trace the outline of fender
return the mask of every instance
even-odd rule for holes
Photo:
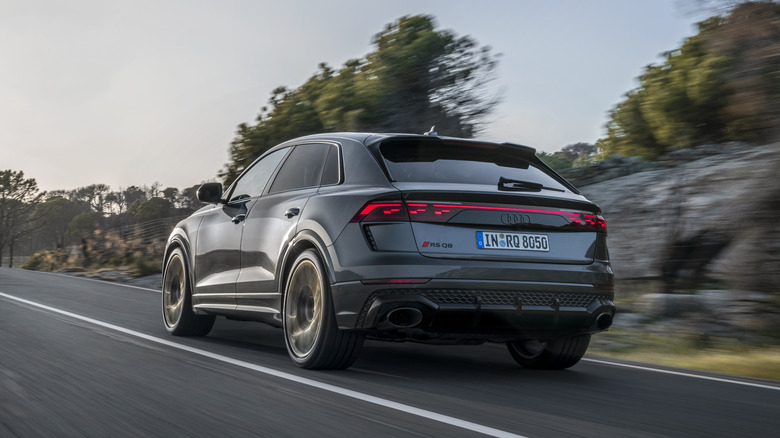
[[[278,282],[278,291],[283,297],[285,288],[285,276],[288,265],[298,254],[297,248],[302,244],[307,244],[307,246],[314,247],[323,262],[329,280],[335,278],[335,272],[333,269],[333,263],[331,255],[326,246],[323,239],[316,233],[311,230],[303,230],[296,234],[286,247],[278,265],[276,275]]]
[[[165,270],[168,258],[175,247],[179,247],[182,251],[184,255],[184,260],[186,267],[190,288],[190,293],[195,296],[196,292],[196,288],[193,268],[194,262],[189,238],[186,233],[182,228],[177,226],[172,232],[168,239],[164,253],[163,264],[163,281],[164,283]],[[197,314],[204,314],[206,313],[193,308],[193,311]]]

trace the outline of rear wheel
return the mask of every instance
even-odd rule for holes
[[[338,329],[334,314],[329,286],[324,273],[323,266],[316,252],[312,250],[306,250],[296,259],[288,279],[283,308],[283,322],[286,346],[291,359],[300,367],[311,369],[341,369],[349,367],[356,360],[363,345],[363,336],[353,332]]]
[[[162,294],[162,310],[164,323],[168,332],[177,336],[205,336],[211,329],[215,321],[215,315],[196,315],[192,308],[192,301],[188,274],[183,252],[178,248],[172,251],[167,260],[163,277]]]
[[[508,342],[507,347],[513,358],[523,367],[535,369],[564,369],[572,366],[579,362],[587,350],[591,336],[587,334],[568,338],[548,340],[527,340]]]

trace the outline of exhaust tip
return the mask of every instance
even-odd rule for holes
[[[609,329],[612,325],[613,321],[613,316],[609,313],[602,313],[597,317],[596,322],[596,328],[600,330],[605,330]]]
[[[400,328],[410,328],[419,325],[423,319],[423,315],[421,311],[415,308],[409,307],[402,307],[391,310],[387,315],[387,320],[392,326]]]

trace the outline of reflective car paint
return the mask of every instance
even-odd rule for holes
[[[566,213],[596,216],[601,210],[533,156],[530,148],[504,144],[496,146],[522,154],[540,174],[548,176],[556,190],[506,192],[496,185],[424,182],[394,182],[384,163],[378,146],[387,141],[416,141],[423,136],[341,133],[310,136],[285,142],[257,159],[258,163],[277,150],[326,144],[338,151],[338,183],[272,193],[268,192],[285,161],[275,167],[260,195],[231,201],[236,183],[225,191],[222,203],[208,205],[180,223],[172,233],[167,253],[180,246],[187,257],[193,273],[192,303],[196,311],[281,325],[282,298],[292,261],[306,248],[314,249],[323,262],[338,327],[379,338],[424,341],[516,340],[541,337],[552,338],[603,331],[599,317],[614,314],[612,276],[604,233],[567,230]],[[451,223],[414,222],[355,222],[356,214],[368,203],[385,200],[411,205],[492,205],[492,209],[462,211]],[[477,235],[477,231],[536,233],[549,237],[549,252],[477,248]],[[387,324],[387,314],[401,305],[420,308],[423,315],[420,325],[403,328]],[[468,145],[478,144],[469,140],[452,140]],[[441,295],[463,296],[462,302]],[[541,297],[537,303],[529,299],[534,293]],[[575,303],[579,296],[585,297],[584,305]]]

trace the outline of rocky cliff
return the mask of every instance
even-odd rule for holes
[[[628,293],[639,284],[649,292],[675,292],[711,288],[780,293],[780,144],[753,146],[744,144],[712,145],[672,153],[655,162],[644,162],[638,159],[614,159],[585,168],[573,169],[563,174],[578,187],[584,195],[600,205],[608,224],[610,254],[618,283],[616,291]]]

